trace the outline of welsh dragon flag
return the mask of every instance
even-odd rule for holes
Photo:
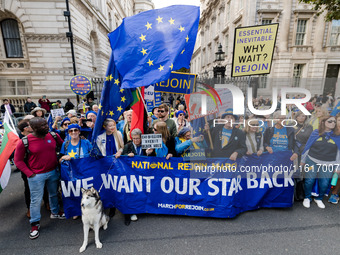
[[[7,185],[10,177],[11,172],[11,168],[9,159],[11,154],[12,154],[19,140],[20,140],[16,131],[15,131],[13,123],[10,116],[9,115],[6,110],[5,114],[4,125],[4,132],[0,149],[0,194]]]

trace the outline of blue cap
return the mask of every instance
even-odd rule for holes
[[[176,116],[178,119],[178,115],[182,113],[185,115],[184,111],[181,110],[176,112]]]
[[[97,117],[97,113],[94,111],[88,111],[85,116],[86,116],[87,119],[88,114],[92,113],[96,115]]]
[[[181,129],[178,134],[178,137],[183,137],[187,132],[191,132],[190,128],[186,127],[185,127]]]
[[[226,110],[222,115],[222,119],[224,119],[225,116],[229,115],[233,116],[235,120],[238,120],[239,117],[238,116],[233,114],[233,109],[231,108],[229,108],[227,109]]]
[[[65,121],[69,121],[71,120],[67,117],[66,117],[62,120],[61,125],[62,126]]]
[[[3,125],[1,121],[0,122],[0,127],[4,126]]]
[[[68,126],[67,131],[67,132],[71,129],[76,129],[80,130],[82,128],[77,124],[72,124]]]

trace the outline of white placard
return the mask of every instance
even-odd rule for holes
[[[55,118],[57,116],[61,116],[65,115],[63,108],[59,108],[61,109],[52,109],[51,112],[53,118]]]
[[[152,86],[150,86],[147,88],[145,88],[144,93],[144,100],[149,100],[153,101],[154,99],[154,86],[150,85]]]
[[[162,135],[160,134],[144,134],[146,135],[141,135],[142,141],[142,149],[146,149],[151,148],[155,149],[156,148],[161,148],[162,146]]]

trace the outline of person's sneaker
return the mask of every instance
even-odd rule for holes
[[[31,240],[38,238],[39,236],[39,234],[40,224],[36,224],[38,225],[31,226],[30,234],[29,235],[30,239],[33,239]]]
[[[131,221],[137,221],[138,219],[136,215],[131,215]]]
[[[303,200],[303,206],[306,208],[310,208],[310,199],[306,198]]]
[[[62,212],[60,210],[58,214],[55,214],[51,213],[50,218],[53,219],[66,219],[65,214]]]
[[[332,194],[329,199],[328,202],[334,204],[338,204],[339,200],[339,195],[335,194]]]
[[[320,200],[318,200],[314,199],[315,202],[319,208],[324,209],[325,207],[324,203]]]

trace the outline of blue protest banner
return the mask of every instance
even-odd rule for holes
[[[231,218],[242,212],[263,207],[291,207],[293,202],[294,183],[292,178],[293,172],[292,162],[288,159],[292,153],[287,151],[270,154],[265,153],[260,157],[255,156],[245,157],[235,162],[228,159],[208,159],[203,162],[185,162],[180,158],[174,158],[170,160],[154,157],[132,157],[123,156],[117,159],[110,157],[104,157],[100,159],[91,158],[77,159],[61,164],[61,183],[65,213],[68,218],[77,215],[81,215],[80,204],[81,194],[80,187],[88,188],[93,187],[100,191],[100,195],[105,208],[116,207],[124,214],[134,214],[145,213],[182,215],[206,217]]]
[[[177,72],[171,72],[170,77],[168,80],[160,82],[153,84],[155,87],[155,91],[159,91],[169,93],[188,94],[192,93],[196,82],[196,74],[183,73]]]
[[[157,106],[161,105],[161,93],[159,92],[155,92],[154,97],[155,95],[155,107],[159,107]]]

